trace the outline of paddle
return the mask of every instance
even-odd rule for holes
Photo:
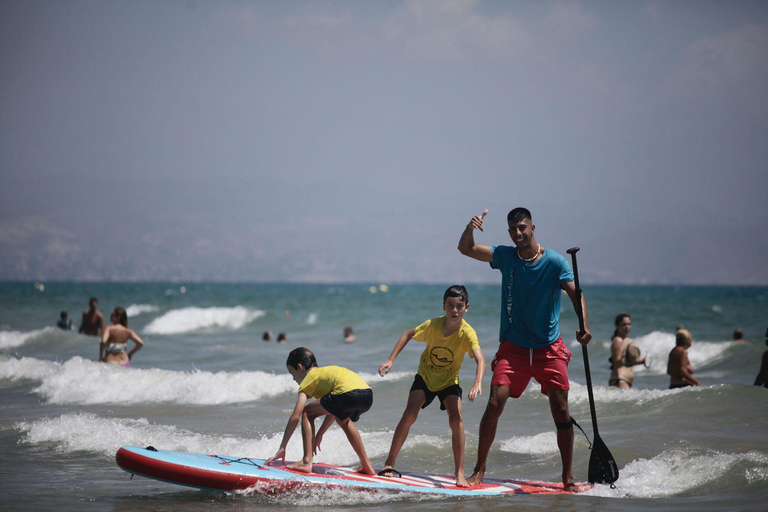
[[[615,460],[599,435],[592,387],[587,346],[582,344],[584,364],[594,436],[588,471],[588,482],[595,483],[613,484],[619,478],[619,472]],[[577,312],[578,316],[580,333],[585,332],[582,304],[582,291],[580,290],[576,254],[581,248],[575,247],[566,251],[572,257],[574,277],[576,292]]]

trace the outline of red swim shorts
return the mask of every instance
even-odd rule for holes
[[[520,397],[533,376],[541,386],[541,392],[547,394],[548,389],[570,390],[567,372],[568,364],[571,358],[571,353],[560,337],[558,340],[547,347],[536,349],[525,348],[506,341],[501,343],[492,363],[491,368],[493,372],[492,385],[501,385],[509,388],[511,397],[516,398]]]

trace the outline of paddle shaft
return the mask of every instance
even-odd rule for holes
[[[579,282],[578,268],[576,254],[581,248],[575,247],[566,251],[571,255],[572,259],[576,294],[577,312],[580,334],[585,333],[585,328],[583,315],[582,298],[582,293]],[[592,386],[588,352],[586,345],[582,345],[582,349],[584,362],[590,409],[595,438],[599,436]]]

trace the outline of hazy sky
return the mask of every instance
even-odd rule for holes
[[[506,231],[506,213],[516,205],[531,208],[538,242],[561,252],[578,245],[583,283],[768,284],[768,1],[455,1],[68,1],[0,0],[0,279],[213,281],[498,282],[498,272],[460,255],[455,246],[470,217],[488,208],[482,244],[512,243]]]

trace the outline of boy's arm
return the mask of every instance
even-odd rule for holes
[[[415,334],[415,329],[407,331],[401,335],[388,359],[379,367],[379,373],[382,377],[386,375],[394,364],[395,359]]]
[[[473,231],[476,229],[483,231],[482,225],[484,217],[487,216],[487,208],[482,214],[474,216],[465,228],[462,234],[458,245],[458,249],[462,254],[484,262],[493,263],[493,252],[490,246],[475,243]]]
[[[482,394],[482,380],[483,380],[486,368],[486,363],[481,349],[478,348],[473,350],[473,356],[477,364],[476,377],[474,383],[468,394],[468,398],[471,402],[478,396]]]
[[[587,345],[590,341],[592,337],[589,326],[587,303],[583,293],[579,294],[581,298],[581,304],[584,326],[584,332],[577,331],[577,341],[583,345]],[[561,284],[562,289],[566,291],[573,305],[576,314],[578,315],[578,300],[574,281],[570,281]]]
[[[294,410],[289,418],[280,447],[274,455],[265,461],[265,464],[268,465],[273,461],[277,459],[282,459],[284,466],[285,462],[285,454],[287,445],[292,435],[301,419],[304,408],[308,399],[308,395],[300,390]]]
[[[314,439],[313,446],[313,454],[316,455],[320,450],[320,446],[323,435],[331,426],[335,419],[334,415],[328,414],[325,418],[321,426],[317,432]]]

